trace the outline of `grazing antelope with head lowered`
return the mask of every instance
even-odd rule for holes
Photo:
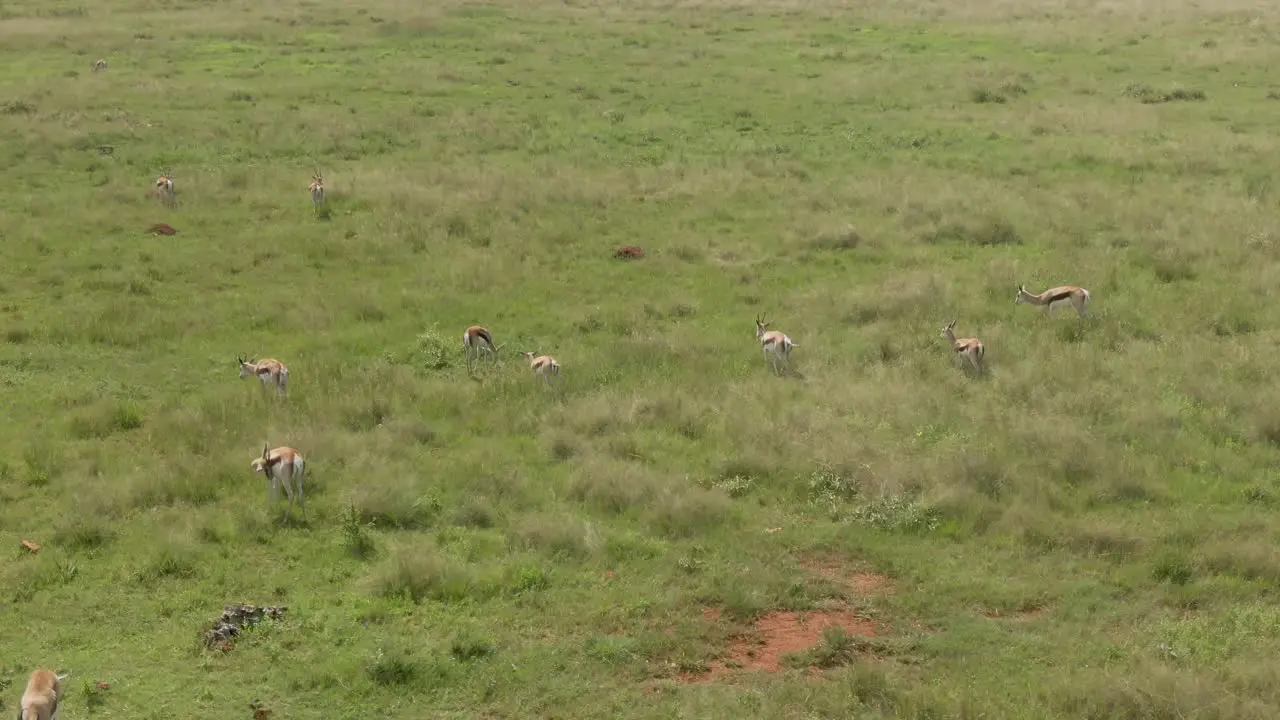
[[[94,63],[93,68],[93,72],[98,72],[107,70],[108,66],[107,60],[103,59],[99,59]]]
[[[176,204],[176,199],[174,189],[174,184],[171,172],[164,172],[155,182],[155,190],[162,200],[167,206],[172,207]]]
[[[20,704],[18,720],[53,720],[57,718],[61,691],[60,684],[69,674],[57,675],[46,669],[37,669],[31,674]]]
[[[1020,284],[1015,299],[1015,304],[1028,303],[1046,308],[1046,314],[1051,316],[1056,308],[1066,305],[1073,306],[1082,320],[1085,316],[1091,296],[1090,292],[1083,287],[1068,285],[1055,287],[1038,294],[1033,294],[1026,291],[1024,286]]]
[[[760,343],[765,357],[769,359],[775,370],[780,372],[780,364],[789,364],[789,354],[792,349],[799,346],[785,334],[779,331],[766,330],[771,322],[766,322],[758,315],[755,321],[757,337]]]
[[[481,353],[488,353],[490,358],[496,358],[496,352],[501,346],[495,347],[492,334],[486,327],[474,325],[467,328],[464,332],[462,340],[469,368],[473,361],[481,357]]]
[[[540,376],[547,382],[548,386],[552,386],[552,376],[558,378],[560,373],[560,364],[553,358],[546,355],[540,355],[534,352],[523,352],[522,356],[526,358],[530,363],[531,369],[535,376]]]
[[[317,212],[321,209],[325,201],[325,194],[321,172],[317,171],[313,176],[313,178],[309,186],[309,190],[314,207]]]
[[[284,364],[277,360],[269,358],[265,358],[259,361],[247,361],[242,357],[237,357],[240,369],[239,374],[240,379],[256,375],[264,387],[272,384],[280,395],[287,395],[288,369]]]
[[[983,372],[984,346],[982,342],[975,338],[965,338],[957,339],[954,333],[955,319],[941,330],[941,337],[948,340],[954,352],[967,358],[971,365],[979,372]]]
[[[305,501],[303,491],[304,460],[295,448],[287,447],[279,447],[270,450],[265,442],[262,455],[250,464],[254,472],[261,472],[268,478],[268,504],[278,499],[280,485],[283,484],[288,500],[288,506],[286,510],[286,520],[289,516],[294,502],[295,490],[305,520]]]

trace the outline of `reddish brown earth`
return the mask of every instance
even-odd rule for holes
[[[164,223],[160,223],[150,227],[147,232],[159,235],[173,235],[178,231],[169,225]]]
[[[645,253],[640,247],[632,245],[625,245],[616,249],[614,253],[614,257],[620,259],[640,259],[645,257]]]
[[[889,592],[893,589],[891,582],[887,576],[877,573],[865,571],[851,571],[841,566],[838,562],[828,558],[812,559],[802,562],[801,566],[832,582],[841,584],[860,595],[869,595]]]
[[[830,611],[772,611],[758,618],[749,632],[733,638],[724,657],[712,662],[708,670],[702,673],[681,673],[679,681],[689,683],[710,681],[737,670],[761,670],[767,672],[781,671],[784,656],[809,650],[820,643],[825,629],[833,626],[843,628],[848,634],[872,637],[878,633],[871,621],[844,610]],[[713,622],[719,619],[720,611],[715,608],[704,608],[703,618]]]

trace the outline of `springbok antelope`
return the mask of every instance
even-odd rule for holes
[[[315,211],[320,211],[325,201],[325,193],[323,185],[322,175],[317,171],[313,176],[312,180],[309,186],[309,190]]]
[[[468,367],[485,352],[492,358],[496,357],[496,352],[501,346],[495,347],[492,334],[486,327],[474,325],[467,328],[464,332],[462,341],[467,360]]]
[[[560,364],[553,358],[546,355],[540,355],[534,352],[523,352],[522,356],[526,358],[530,363],[531,369],[535,377],[541,377],[547,382],[548,386],[552,386],[552,376],[558,378],[560,373]]]
[[[69,674],[57,675],[49,670],[40,668],[32,672],[21,700],[18,720],[56,720],[59,708],[60,684]]]
[[[295,448],[287,447],[279,447],[268,450],[268,444],[264,444],[262,455],[250,464],[254,472],[261,472],[268,478],[268,504],[278,499],[280,485],[283,484],[288,501],[285,519],[289,518],[294,501],[295,489],[304,519],[306,515],[303,488],[304,460]]]
[[[1060,286],[1048,289],[1038,294],[1033,294],[1026,291],[1025,286],[1020,285],[1015,298],[1015,304],[1028,303],[1046,308],[1046,314],[1052,316],[1055,309],[1068,304],[1074,307],[1081,319],[1085,317],[1091,296],[1090,292],[1082,287],[1071,285]]]
[[[255,376],[261,381],[263,387],[272,384],[280,395],[287,395],[287,388],[289,371],[285,365],[276,359],[266,358],[259,361],[246,361],[242,356],[237,358],[239,365],[239,378]]]
[[[771,323],[765,321],[758,315],[755,321],[756,329],[756,334],[764,354],[776,371],[780,371],[780,364],[789,364],[789,353],[793,348],[798,347],[787,335],[779,331],[766,330]]]
[[[984,369],[983,364],[985,348],[982,342],[976,338],[957,338],[954,333],[955,320],[942,328],[940,336],[948,340],[954,352],[965,357],[976,370],[981,373]]]
[[[94,63],[93,68],[93,72],[98,72],[107,70],[108,66],[107,60],[103,59],[99,59]]]
[[[167,206],[172,207],[176,204],[176,199],[174,189],[174,185],[171,172],[164,172],[155,182],[155,189],[162,200]]]

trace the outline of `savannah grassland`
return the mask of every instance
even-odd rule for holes
[[[1275,137],[1279,11],[1254,2],[1000,0],[411,3],[6,0],[0,7],[0,449],[0,682],[8,714],[35,664],[70,670],[62,717],[245,719],[258,699],[280,719],[380,717],[631,718],[1275,718],[1280,711],[1280,518],[1280,392],[1274,384],[1280,272],[1280,154]],[[875,637],[830,637],[777,672],[729,672],[691,684],[766,612],[838,607],[876,622]],[[265,443],[296,446],[308,459],[308,518],[287,523],[248,466]],[[227,603],[288,604],[287,618],[249,630],[229,652],[203,650],[198,636]],[[1094,292],[1087,322],[1012,303],[1019,282],[1034,290],[1075,282]],[[280,403],[236,375],[236,354],[278,357],[291,367],[291,396]],[[798,342],[792,376],[773,376],[757,348],[751,319],[761,311]],[[478,321],[505,343],[501,363],[468,376],[458,338]],[[947,321],[987,342],[987,377],[965,374],[938,334]],[[553,353],[565,369],[561,391],[539,388],[516,351]],[[180,206],[171,211],[145,193],[163,169],[173,169]],[[329,216],[315,217],[305,187],[317,167],[329,186]],[[841,580],[854,572],[886,576],[873,593]],[[645,260],[613,260],[619,244],[642,245]],[[158,221],[179,229],[172,238],[144,233]]]

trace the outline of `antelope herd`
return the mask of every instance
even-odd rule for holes
[[[270,448],[265,444],[261,456],[251,462],[252,471],[263,473],[268,483],[268,503],[278,499],[279,489],[283,485],[288,501],[285,518],[290,518],[295,496],[305,519],[303,487],[304,462],[300,453],[292,447]],[[1050,317],[1058,307],[1072,306],[1083,321],[1092,295],[1086,288],[1073,285],[1056,286],[1035,295],[1019,284],[1015,297],[1015,304],[1028,304],[1044,307]],[[758,314],[755,320],[755,331],[762,353],[777,374],[790,367],[790,354],[799,345],[784,332],[769,329],[771,323]],[[281,396],[287,396],[289,371],[282,361],[270,358],[251,361],[239,356],[238,361],[240,378],[256,377],[264,388],[271,387]],[[463,330],[462,343],[468,370],[485,358],[494,360],[503,345],[496,345],[491,331],[482,325],[472,325]],[[985,373],[985,345],[976,337],[958,338],[954,331],[956,319],[941,328],[940,336],[947,341],[956,356],[964,358],[977,374]],[[519,354],[528,362],[532,375],[552,387],[556,385],[561,373],[561,364],[553,357],[534,351],[524,351]],[[176,203],[172,173],[167,171],[155,181],[155,190],[167,206]],[[322,173],[316,170],[308,187],[314,209],[318,212],[325,204],[325,193]]]
[[[303,480],[305,468],[303,456],[296,448],[285,446],[272,448],[265,442],[261,454],[250,463],[253,473],[262,473],[267,481],[268,504],[278,501],[282,485],[288,502],[284,519],[290,519],[295,499],[305,520],[306,514]],[[47,669],[37,669],[31,675],[21,702],[19,720],[54,720],[57,716],[61,682],[68,675],[57,675]],[[1015,297],[1015,304],[1028,304],[1044,307],[1050,317],[1056,308],[1071,305],[1084,320],[1091,295],[1087,288],[1071,285],[1054,287],[1037,294],[1030,293],[1020,284]],[[768,329],[771,323],[758,314],[755,320],[755,331],[761,350],[775,372],[779,373],[790,364],[790,353],[799,346],[791,337],[781,331]],[[247,360],[242,356],[237,358],[240,378],[257,377],[263,388],[272,387],[281,397],[287,397],[289,371],[285,364],[275,359]],[[469,371],[474,363],[486,357],[494,359],[503,345],[495,345],[493,333],[485,326],[471,325],[462,334],[462,344]],[[983,342],[976,338],[957,338],[954,332],[955,319],[943,327],[940,334],[949,344],[956,355],[965,358],[977,373],[985,372]],[[532,375],[553,387],[560,376],[561,366],[553,357],[534,351],[524,351],[519,354],[528,362]],[[176,206],[176,199],[172,172],[165,171],[154,183],[154,191],[168,207]],[[322,174],[318,171],[313,174],[309,189],[314,209],[318,212],[325,204],[325,193]],[[94,65],[94,71],[106,70],[105,60]]]
[[[263,473],[268,483],[268,503],[278,500],[279,488],[283,485],[288,501],[286,519],[290,517],[295,493],[305,519],[303,487],[304,462],[300,453],[292,447],[269,448],[265,443],[262,454],[251,462],[252,471]],[[1081,321],[1085,317],[1091,296],[1087,289],[1073,285],[1053,287],[1037,294],[1029,293],[1023,284],[1018,286],[1014,303],[1043,306],[1051,317],[1055,308],[1067,305],[1074,307]],[[755,321],[755,331],[762,353],[777,374],[790,367],[790,353],[800,345],[784,332],[769,329],[772,322],[757,314]],[[248,360],[238,356],[240,378],[257,377],[264,388],[273,387],[280,396],[287,396],[288,368],[277,359]],[[485,326],[471,325],[462,332],[462,346],[469,372],[483,359],[495,360],[502,345],[496,345],[493,333]],[[955,355],[964,358],[977,374],[985,373],[985,345],[976,337],[958,338],[954,331],[956,319],[941,328],[940,336],[947,341]],[[528,362],[532,375],[553,388],[562,373],[560,363],[552,357],[535,351],[524,351],[519,354]],[[318,211],[324,204],[323,175],[318,171],[313,174],[309,188],[314,208]],[[155,184],[171,203],[173,195],[173,185],[170,173],[165,173]]]

